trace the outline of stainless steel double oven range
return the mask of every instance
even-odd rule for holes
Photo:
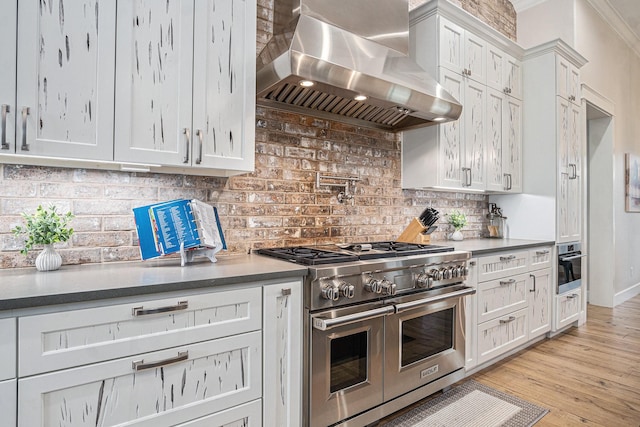
[[[342,426],[346,427],[365,426],[416,401],[450,385],[464,377],[465,345],[464,297],[474,293],[475,289],[465,285],[470,254],[449,247],[388,242],[366,244],[310,246],[304,247],[261,249],[259,253],[309,265],[304,292],[304,425],[310,427]]]

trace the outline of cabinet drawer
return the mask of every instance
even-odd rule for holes
[[[528,321],[527,310],[523,309],[497,319],[491,320],[478,325],[478,364],[481,364],[525,343],[527,340]]]
[[[526,272],[529,267],[529,251],[516,251],[514,252],[506,252],[491,256],[481,257],[478,260],[479,267],[478,270],[478,281],[481,282],[514,275]]]
[[[528,287],[529,274],[522,274],[516,276],[504,278],[479,284],[477,289],[478,311],[478,323],[480,323],[506,315],[514,311],[526,308],[528,305]]]
[[[20,377],[128,356],[261,329],[261,288],[250,288],[230,291],[154,300],[64,312],[23,317],[19,318],[19,373]]]
[[[0,424],[4,426],[17,426],[15,417],[17,404],[17,386],[16,384],[17,380],[13,379],[14,380],[0,381],[0,414],[2,414],[2,421]]]
[[[15,318],[7,318],[5,319],[0,319],[0,362],[0,381],[16,377],[16,322]]]
[[[241,405],[195,420],[180,424],[179,427],[262,427],[262,403],[260,399],[243,405]]]
[[[540,247],[529,250],[530,268],[531,270],[535,270],[552,267],[552,263],[553,253],[552,247]]]
[[[252,332],[235,336],[144,354],[62,371],[34,376],[18,380],[18,416],[21,426],[33,426],[52,427],[62,425],[85,426],[104,426],[129,425],[154,427],[174,425],[212,414],[261,397],[261,332]],[[176,360],[177,355],[187,355],[183,360]]]
[[[555,297],[556,299],[556,305],[555,328],[557,330],[569,325],[579,319],[581,307],[581,289],[577,289]]]

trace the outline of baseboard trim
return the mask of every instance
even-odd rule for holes
[[[614,295],[614,307],[634,297],[640,293],[640,283],[638,283],[628,288],[623,291],[619,292]]]

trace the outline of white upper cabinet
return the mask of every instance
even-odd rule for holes
[[[18,1],[18,37],[17,74],[16,142],[14,152],[18,154],[103,160],[112,160],[114,99],[115,35],[116,4],[112,1],[88,0],[78,0],[71,5],[60,0],[52,0],[48,2]]]
[[[255,2],[242,0],[223,2],[208,0],[168,2],[157,0],[139,0],[124,3],[118,7],[118,31],[116,93],[117,103],[115,161],[243,171],[252,171],[254,165],[255,60]]]
[[[16,62],[16,31],[17,1],[5,1],[2,5],[2,12],[0,15],[0,40],[2,40],[2,52],[0,55],[0,155],[15,152],[15,113],[16,109],[15,98]]]
[[[459,74],[481,83],[486,83],[486,41],[443,17],[439,17],[439,65]]]
[[[556,87],[557,95],[573,103],[579,104],[580,100],[580,75],[579,68],[574,65],[565,58],[560,56],[556,57]]]
[[[470,15],[446,1],[433,0],[415,9],[411,14],[410,53],[420,66],[437,77],[440,84],[464,106],[459,121],[403,132],[402,169],[403,188],[433,188],[468,191],[520,192],[522,188],[522,160],[521,137],[522,130],[521,65],[516,56],[522,54],[522,49]],[[494,46],[504,46],[509,52]]]

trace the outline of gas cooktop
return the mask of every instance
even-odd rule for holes
[[[365,260],[438,253],[454,251],[453,247],[434,245],[415,244],[391,241],[380,241],[382,242],[319,245],[301,246],[258,249],[257,253],[278,258],[305,265],[317,265],[358,261]]]

